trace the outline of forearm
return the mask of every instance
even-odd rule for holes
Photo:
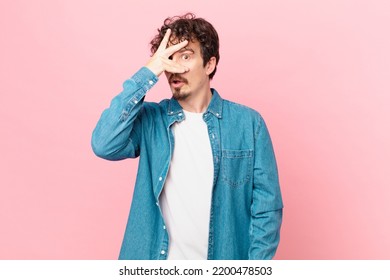
[[[250,231],[251,245],[249,251],[249,259],[251,260],[272,259],[276,252],[280,239],[280,232],[282,220],[282,209],[260,213],[253,217],[251,222]]]
[[[112,100],[109,108],[105,109],[102,114],[92,134],[92,140],[91,142],[93,150],[97,156],[110,160],[119,160],[124,158],[137,156],[136,149],[139,144],[140,124],[139,116],[146,92],[157,82],[158,78],[147,68],[143,67],[129,79],[124,82],[123,87],[123,91]]]

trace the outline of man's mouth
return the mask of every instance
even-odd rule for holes
[[[172,77],[169,79],[169,83],[173,86],[176,87],[180,87],[186,83],[187,83],[187,80],[183,78],[179,78],[176,76],[177,77]]]

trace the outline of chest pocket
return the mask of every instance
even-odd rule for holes
[[[223,181],[233,187],[238,187],[242,185],[251,180],[253,172],[253,150],[222,150],[222,177]]]

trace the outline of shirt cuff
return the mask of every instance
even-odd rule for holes
[[[133,75],[132,79],[138,84],[145,89],[148,90],[158,81],[158,77],[150,70],[146,67],[144,66]]]

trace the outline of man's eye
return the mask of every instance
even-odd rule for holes
[[[191,57],[187,54],[183,54],[182,57],[183,60],[187,60]]]

